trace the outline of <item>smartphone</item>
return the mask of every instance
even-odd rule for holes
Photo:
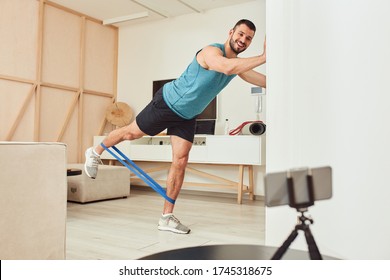
[[[303,204],[309,201],[310,197],[309,196],[307,176],[311,174],[312,178],[314,195],[314,201],[330,199],[332,196],[332,169],[328,165],[323,167],[293,169],[288,171],[271,173],[267,174],[264,179],[265,197],[266,206],[270,207],[286,205],[290,204],[288,189],[288,178],[291,178],[293,183],[293,188],[296,204]]]

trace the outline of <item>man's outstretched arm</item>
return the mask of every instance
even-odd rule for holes
[[[238,75],[247,82],[260,87],[266,88],[266,77],[264,74],[257,72],[253,70],[250,70],[246,72]]]
[[[212,46],[208,46],[201,51],[198,55],[198,61],[205,69],[220,72],[229,75],[236,74],[240,75],[248,71],[265,63],[266,61],[264,55],[246,58],[228,58],[224,57],[220,49]]]

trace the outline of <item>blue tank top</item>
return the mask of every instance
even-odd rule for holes
[[[211,70],[206,70],[198,63],[195,55],[194,59],[191,63],[179,78],[173,81],[168,83],[163,86],[163,96],[165,101],[171,110],[184,119],[192,119],[201,113],[207,106],[223,89],[236,75],[226,75],[222,73]],[[226,56],[223,44],[212,44],[211,46],[218,47],[222,51],[224,56]]]

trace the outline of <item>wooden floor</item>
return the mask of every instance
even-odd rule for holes
[[[234,197],[218,197],[214,195],[201,195],[182,193],[176,203],[175,210],[175,216],[179,218],[181,222],[191,228],[191,233],[186,235],[165,232],[157,230],[157,225],[162,209],[163,199],[155,192],[132,188],[130,197],[126,199],[119,199],[82,204],[68,202],[66,250],[68,260],[116,260],[137,259],[155,253],[178,248],[218,244],[249,244],[264,245],[265,221],[265,211],[263,201],[251,201],[244,199],[243,204],[239,205]]]

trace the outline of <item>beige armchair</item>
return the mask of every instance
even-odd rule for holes
[[[32,143],[10,142],[0,142],[0,259],[4,260],[31,259],[65,259],[66,212],[67,190],[66,166],[67,162],[66,153],[66,145],[61,143]]]

